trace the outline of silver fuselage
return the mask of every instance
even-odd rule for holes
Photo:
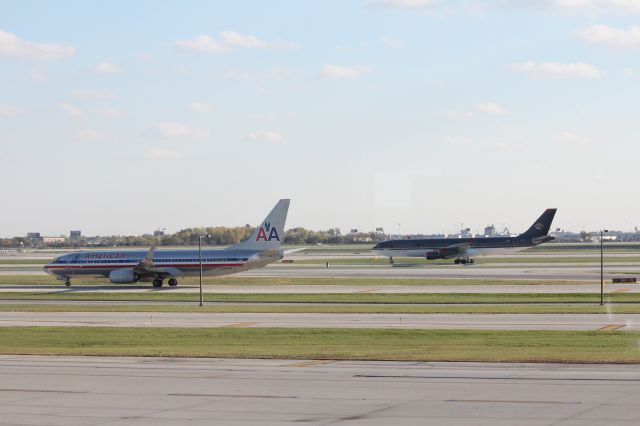
[[[122,269],[135,268],[145,257],[147,251],[121,250],[111,251],[91,251],[70,253],[59,257],[44,267],[44,271],[52,275],[62,277],[108,277],[112,271]],[[208,249],[201,252],[203,276],[210,276],[226,275],[264,266],[282,258],[282,251],[256,251],[232,249]],[[171,272],[173,277],[188,276],[198,276],[200,272],[200,256],[198,250],[156,250],[153,254],[152,261],[155,267],[161,268]]]

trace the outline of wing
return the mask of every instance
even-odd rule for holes
[[[459,256],[464,255],[471,246],[473,242],[467,241],[468,242],[459,243],[435,249],[430,251],[426,253],[426,258],[431,260],[436,259],[445,259],[448,257]]]
[[[153,261],[153,257],[157,244],[154,240],[143,260],[137,265],[134,268],[135,273],[142,278],[155,276],[168,277],[178,277],[182,275],[182,273],[179,269],[163,267],[155,265]]]
[[[448,246],[445,249],[449,250],[456,249],[458,254],[462,254],[466,252],[471,246],[473,242],[463,242],[465,243],[461,243]]]
[[[133,268],[137,272],[145,272],[149,268],[154,268],[153,257],[156,248],[157,242],[154,240],[149,249],[143,260],[137,265]]]

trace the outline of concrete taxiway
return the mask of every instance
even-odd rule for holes
[[[458,314],[381,314],[297,313],[195,313],[149,312],[0,312],[0,326],[95,326],[118,327],[229,327],[238,328],[253,327],[349,328],[449,329],[492,330],[604,330],[636,331],[640,330],[640,314]]]
[[[387,265],[369,266],[347,265],[330,265],[330,267],[314,265],[293,265],[275,264],[268,267],[247,271],[234,276],[241,277],[300,278],[462,278],[491,279],[538,279],[561,280],[599,280],[600,274],[599,264],[572,265],[544,264],[532,265],[516,265],[512,264],[492,265],[426,265],[422,264],[393,266]],[[609,280],[617,276],[640,276],[640,267],[632,264],[614,265],[608,264],[606,268],[605,278]],[[27,266],[0,266],[0,275],[45,275],[41,267]],[[623,273],[637,275],[620,275]]]
[[[351,277],[374,278],[476,278],[499,279],[548,279],[571,280],[599,280],[600,276],[599,265],[577,265],[566,266],[550,264],[534,265],[460,265],[436,266],[419,264],[415,265],[353,266],[333,265],[329,267],[307,266],[288,266],[278,265],[244,272],[238,276],[257,277],[305,277],[346,278]],[[610,272],[639,274],[639,267],[635,265],[607,265],[605,277],[609,279],[618,275]]]
[[[151,358],[0,356],[0,425],[74,426],[79,425],[141,426],[234,424],[280,425],[290,423],[316,425],[456,425],[533,426],[552,425],[569,426],[634,425],[640,423],[640,370],[635,366],[613,365],[502,364],[288,360],[250,360]]]

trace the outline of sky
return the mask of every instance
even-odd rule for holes
[[[602,229],[632,230],[640,225],[638,187],[640,109],[640,0],[398,0],[284,1],[56,1],[0,1],[0,198],[2,205],[0,236],[7,237],[38,231],[45,235],[60,235],[79,228],[85,235],[140,234],[166,227],[167,233],[194,226],[256,225],[280,198],[292,198],[287,227],[359,229],[367,232],[379,226],[392,233],[454,233],[463,225],[478,233],[489,223],[518,232],[527,228],[546,207],[559,208],[554,226],[577,231]]]

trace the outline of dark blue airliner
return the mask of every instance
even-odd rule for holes
[[[390,258],[390,262],[393,263],[393,257],[422,257],[429,260],[454,258],[456,264],[474,263],[472,256],[495,254],[506,254],[515,252],[553,240],[555,238],[548,235],[549,230],[557,209],[553,208],[545,211],[526,232],[516,236],[510,237],[451,238],[447,239],[405,239],[389,240],[378,243],[371,251]]]

